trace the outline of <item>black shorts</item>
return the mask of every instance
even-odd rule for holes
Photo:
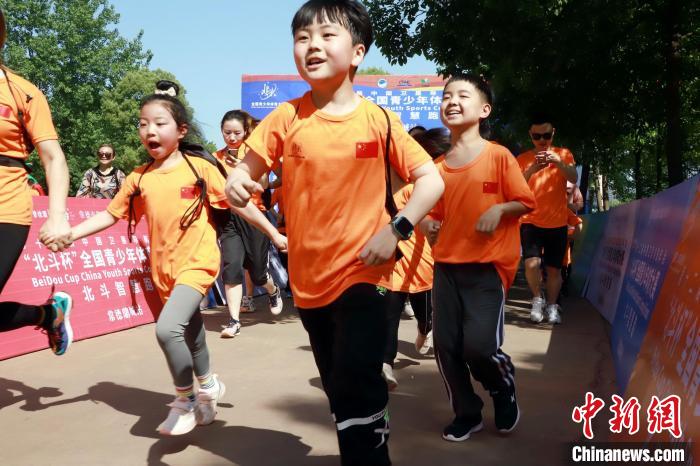
[[[237,285],[243,283],[243,269],[247,270],[254,285],[260,287],[268,281],[268,257],[270,242],[266,236],[237,215],[231,214],[229,221],[223,227],[219,239],[221,246],[223,260],[222,279],[226,285]]]
[[[533,257],[541,257],[545,265],[551,267],[559,269],[562,268],[563,260],[565,256],[567,244],[567,226],[555,228],[542,228],[531,224],[523,223],[520,228],[522,252],[523,258],[526,259]]]

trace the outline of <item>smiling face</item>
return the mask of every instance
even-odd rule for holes
[[[365,46],[360,43],[353,45],[353,40],[349,31],[340,24],[331,22],[323,18],[320,22],[316,21],[305,27],[297,29],[294,33],[294,58],[297,69],[301,77],[310,84],[338,81],[352,74],[351,70],[357,68],[363,60],[365,52]]]
[[[104,145],[99,148],[97,153],[98,161],[100,168],[105,169],[111,167],[113,161],[115,156],[114,151],[110,146]]]
[[[440,108],[441,110],[441,119],[444,125],[449,128],[457,128],[478,125],[480,120],[488,117],[491,111],[491,105],[487,103],[475,85],[470,82],[461,80],[456,80],[448,84],[443,91],[443,97]]]
[[[166,104],[155,101],[144,105],[141,111],[139,123],[139,136],[149,155],[155,159],[160,160],[168,157],[178,149],[178,144],[185,136],[188,128],[186,124],[178,125]]]
[[[243,122],[237,119],[229,119],[223,123],[221,130],[225,142],[228,149],[236,149],[240,147],[246,136]]]

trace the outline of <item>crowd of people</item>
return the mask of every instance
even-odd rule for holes
[[[111,199],[105,210],[71,227],[65,219],[68,171],[45,97],[35,86],[3,67],[0,84],[0,190],[0,237],[9,252],[0,258],[0,291],[7,281],[28,237],[32,204],[25,161],[35,146],[46,171],[50,214],[38,237],[52,251],[64,250],[74,242],[126,219],[129,228],[145,217],[150,235],[152,280],[164,305],[156,320],[156,335],[172,376],[175,396],[166,419],[156,429],[164,435],[181,435],[214,421],[217,403],[227,390],[212,369],[199,304],[219,274],[222,278],[230,319],[220,336],[230,338],[241,334],[240,311],[250,304],[254,286],[266,289],[272,314],[283,312],[282,291],[268,273],[270,244],[278,249],[289,274],[289,288],[311,347],[335,425],[343,465],[388,465],[389,392],[399,384],[392,370],[397,351],[399,318],[408,300],[417,320],[416,350],[425,355],[432,347],[455,417],[441,432],[447,441],[463,441],[482,428],[483,402],[473,389],[471,378],[481,383],[492,397],[496,428],[509,434],[519,422],[514,365],[503,349],[505,300],[522,256],[532,297],[531,321],[561,324],[560,290],[567,263],[568,234],[578,228],[575,161],[569,150],[552,146],[555,130],[551,118],[536,114],[528,131],[534,148],[515,158],[506,147],[483,138],[480,130],[494,107],[493,93],[486,79],[472,74],[454,74],[445,84],[440,110],[443,128],[405,130],[398,116],[357,95],[352,80],[373,41],[370,18],[360,2],[310,0],[293,17],[294,58],[299,74],[312,87],[308,93],[281,105],[259,123],[242,110],[231,110],[222,117],[221,130],[225,145],[212,156],[186,141],[189,123],[175,83],[159,80],[154,93],[141,101],[138,132],[150,159],[126,176],[113,165],[116,149],[107,143],[97,148],[98,164],[86,172],[76,196]],[[71,297],[59,290],[40,306],[0,302],[0,331],[33,325],[46,331],[53,352],[63,355],[71,343]],[[265,203],[263,194],[273,187],[272,200]],[[4,18],[0,38],[5,39]]]

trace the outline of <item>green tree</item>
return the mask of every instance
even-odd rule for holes
[[[176,82],[181,90],[178,97],[187,109],[192,122],[188,133],[187,140],[203,145],[211,151],[212,147],[205,139],[198,123],[192,120],[193,111],[186,98],[187,91],[172,73],[158,69],[154,70],[140,69],[128,72],[112,89],[105,92],[102,98],[100,119],[102,127],[103,142],[112,144],[118,152],[118,158],[116,164],[127,174],[136,166],[145,162],[148,158],[147,154],[140,141],[137,129],[140,102],[144,97],[153,93],[155,83],[162,78]],[[95,164],[92,156],[84,169]]]
[[[404,64],[409,57],[420,54],[438,63],[438,73],[449,74],[465,70],[483,74],[490,79],[498,97],[492,121],[497,139],[509,144],[526,143],[527,115],[537,107],[549,110],[557,119],[558,141],[572,148],[586,169],[603,174],[626,195],[631,195],[629,179],[633,178],[659,189],[678,182],[698,169],[697,137],[691,135],[698,125],[698,39],[700,35],[697,2],[680,2],[676,0],[637,0],[629,2],[616,2],[609,0],[469,0],[366,0],[375,25],[377,45],[392,63]],[[634,195],[649,194],[644,185]],[[517,134],[521,141],[510,140]],[[667,180],[659,179],[665,172]]]
[[[357,75],[387,75],[392,74],[387,71],[379,67],[365,67],[367,68],[362,68],[358,70]]]
[[[71,172],[71,186],[74,191],[81,176],[84,157],[93,162],[96,145],[104,139],[100,122],[103,114],[100,104],[104,90],[114,87],[128,71],[148,66],[152,52],[143,50],[141,41],[142,33],[132,40],[122,38],[116,28],[119,16],[107,0],[7,0],[2,3],[7,22],[8,38],[4,53],[4,62],[18,73],[38,86],[46,95],[50,103],[53,117]],[[41,181],[44,177],[38,172]]]

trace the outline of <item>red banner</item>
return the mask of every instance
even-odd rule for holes
[[[120,221],[110,228],[87,238],[77,241],[64,252],[54,253],[44,247],[38,240],[39,229],[48,216],[48,197],[34,197],[33,222],[27,242],[10,279],[0,296],[0,301],[15,301],[27,304],[43,304],[50,298],[51,285],[55,285],[55,290],[69,293],[73,299],[71,318],[75,341],[114,332],[153,322],[162,305],[151,279],[149,258],[150,246],[146,222],[142,221],[138,226],[132,242],[128,242],[126,222]],[[0,339],[0,360],[49,347],[47,337],[31,326],[9,332],[2,333]],[[74,225],[105,209],[109,200],[69,198],[67,204],[69,222]]]

